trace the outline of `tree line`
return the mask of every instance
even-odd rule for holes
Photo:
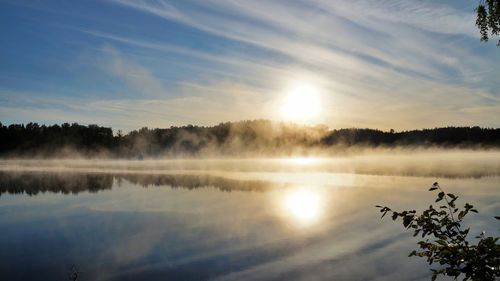
[[[114,134],[112,128],[95,125],[66,124],[45,126],[35,123],[3,125],[0,121],[0,157],[52,157],[56,156],[67,157],[77,155],[85,157],[99,156],[117,158],[162,157],[180,155],[193,156],[210,154],[225,155],[236,155],[258,153],[269,155],[284,155],[317,149],[326,150],[357,146],[368,147],[378,147],[415,146],[430,147],[435,146],[448,148],[452,147],[467,148],[475,147],[488,148],[500,148],[500,129],[475,127],[450,127],[396,132],[392,130],[388,131],[354,128],[330,130],[325,126],[309,126],[283,122],[275,122],[267,120],[250,120],[246,121],[221,123],[215,126],[195,126],[191,125],[161,129],[150,129],[146,127],[124,134],[119,130]]]

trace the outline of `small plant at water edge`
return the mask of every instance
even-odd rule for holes
[[[500,247],[498,243],[499,237],[487,237],[484,231],[476,237],[478,243],[473,243],[467,238],[471,229],[462,227],[463,218],[471,213],[478,213],[472,204],[466,203],[463,208],[456,207],[457,196],[451,193],[446,193],[436,181],[428,191],[437,192],[435,203],[441,202],[441,206],[435,208],[432,204],[420,214],[413,210],[399,212],[387,207],[377,206],[382,214],[382,218],[389,213],[394,221],[400,218],[405,228],[413,230],[413,237],[420,235],[423,240],[418,241],[419,249],[411,252],[408,257],[414,256],[426,258],[429,265],[439,264],[438,268],[431,268],[433,281],[440,275],[453,277],[454,279],[463,278],[463,280],[494,280],[500,277]],[[500,216],[494,218],[500,221]]]

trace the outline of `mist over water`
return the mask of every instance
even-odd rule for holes
[[[381,220],[375,205],[388,205],[399,210],[411,208],[421,210],[433,202],[434,196],[426,190],[437,180],[446,191],[460,195],[459,205],[471,202],[480,212],[464,222],[471,227],[471,233],[494,232],[498,229],[492,217],[500,213],[500,151],[435,150],[417,151],[391,150],[374,150],[347,154],[337,157],[247,158],[131,160],[92,159],[0,160],[0,245],[1,273],[9,280],[64,280],[71,265],[76,263],[82,280],[364,280],[429,280],[430,273],[424,261],[406,258],[417,240],[389,220]],[[30,265],[31,271],[24,270],[27,261]]]
[[[233,177],[242,173],[247,177],[252,173],[306,173],[345,173],[379,175],[450,177],[472,177],[495,176],[500,175],[500,150],[442,150],[438,149],[412,150],[395,149],[389,150],[375,149],[373,150],[366,150],[335,157],[304,157],[268,158],[187,158],[132,160],[98,159],[68,159],[34,160],[27,159],[11,160],[0,160],[0,170],[7,171],[41,171],[64,172],[129,173],[208,173]]]

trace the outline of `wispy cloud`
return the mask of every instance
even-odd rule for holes
[[[92,43],[93,50],[86,49],[87,63],[97,65],[106,84],[111,84],[110,93],[99,98],[94,94],[85,99],[86,106],[116,120],[125,118],[129,129],[131,124],[154,126],[191,123],[210,124],[228,120],[263,118],[278,119],[280,103],[290,85],[298,81],[312,83],[322,90],[323,115],[314,121],[333,127],[372,127],[397,129],[449,125],[471,125],[498,126],[500,120],[495,112],[499,105],[499,92],[494,80],[500,69],[492,55],[498,57],[498,53],[491,51],[486,55],[476,50],[478,42],[473,10],[433,1],[386,0],[382,1],[329,1],[323,0],[301,1],[266,0],[246,1],[221,0],[172,2],[160,0],[110,0],[105,3],[144,20],[147,24],[138,28],[131,23],[130,30],[90,24],[61,23],[57,27]],[[175,39],[169,30],[181,28],[193,39]],[[154,31],[164,25],[165,32]]]
[[[162,85],[161,81],[154,76],[148,69],[140,65],[128,62],[122,58],[117,50],[106,45],[103,49],[104,54],[109,58],[103,66],[107,73],[124,81],[128,85],[134,88],[145,97],[159,97],[167,95],[167,92]]]
[[[458,47],[447,44],[443,46],[439,40],[434,39],[423,32],[428,31],[450,34],[453,29],[458,34],[472,35],[474,27],[460,28],[467,25],[472,14],[466,14],[449,7],[426,3],[416,4],[410,1],[398,1],[378,4],[368,1],[344,1],[332,3],[324,1],[315,1],[315,5],[308,5],[304,3],[272,1],[240,2],[236,1],[213,1],[209,3],[178,8],[161,1],[130,1],[124,0],[117,3],[173,21],[176,21],[219,36],[255,45],[287,55],[304,63],[342,68],[350,71],[365,72],[367,63],[366,57],[375,59],[379,62],[383,62],[390,67],[398,67],[431,76],[436,76],[440,74],[436,69],[436,63],[447,67],[457,67],[457,57],[463,58]]]

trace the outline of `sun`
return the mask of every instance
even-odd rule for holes
[[[320,104],[319,92],[317,88],[312,85],[308,84],[299,84],[290,89],[285,96],[282,103],[282,108],[281,113],[283,118],[287,120],[303,122],[308,122],[313,120],[319,116],[321,107]]]

